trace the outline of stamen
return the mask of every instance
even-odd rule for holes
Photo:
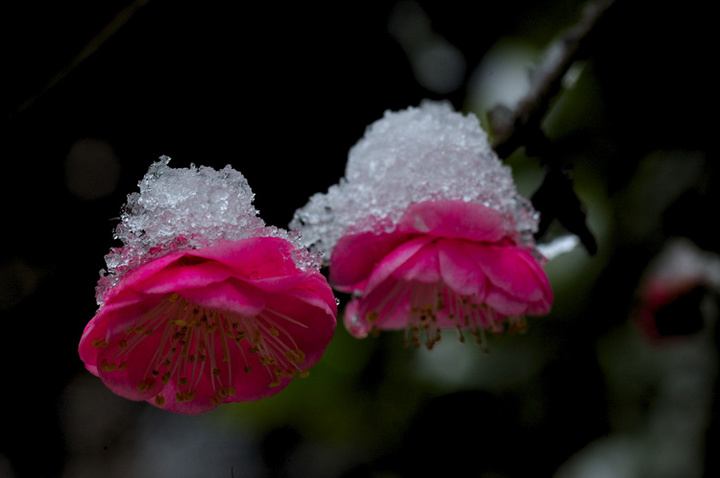
[[[133,360],[135,349],[152,337],[154,350],[149,361],[145,365],[146,371],[136,387],[139,392],[153,391],[159,383],[160,389],[174,381],[177,385],[175,400],[180,403],[194,400],[202,382],[208,383],[212,389],[211,402],[220,403],[236,394],[233,361],[241,360],[242,371],[252,374],[251,359],[252,355],[268,374],[271,387],[280,386],[285,378],[299,374],[304,377],[309,373],[298,368],[305,362],[305,354],[283,326],[283,322],[305,327],[307,326],[277,311],[268,308],[256,317],[245,317],[237,314],[208,309],[189,302],[177,294],[172,294],[145,314],[139,323],[126,330],[124,335],[109,342],[102,338],[94,339],[93,346],[100,348],[110,347],[110,352],[99,367],[106,372],[123,369]],[[159,392],[154,398],[154,404],[163,407],[167,399]]]
[[[488,349],[486,331],[497,333],[501,332],[506,328],[511,332],[523,332],[527,326],[523,317],[506,317],[479,301],[476,296],[457,294],[442,281],[430,284],[425,283],[397,281],[390,292],[380,300],[366,303],[366,308],[357,315],[357,320],[363,320],[371,327],[371,333],[378,330],[384,316],[389,316],[396,312],[398,308],[409,305],[409,314],[403,342],[405,346],[421,347],[423,343],[427,349],[432,349],[441,339],[440,320],[453,322],[460,342],[465,343],[464,331],[468,331],[485,353]]]

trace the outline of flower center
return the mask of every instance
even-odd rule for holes
[[[456,328],[460,342],[465,342],[464,331],[468,332],[486,353],[488,349],[486,331],[497,333],[503,332],[506,323],[511,332],[523,332],[527,326],[524,318],[513,316],[507,317],[499,313],[473,295],[460,295],[441,281],[431,284],[414,281],[407,282],[399,281],[392,290],[377,305],[370,301],[369,312],[365,313],[364,319],[372,325],[372,330],[377,333],[382,326],[382,318],[398,312],[398,308],[409,305],[404,344],[418,348],[424,343],[429,350],[441,339],[441,329]]]
[[[114,350],[100,363],[103,371],[123,370],[130,362],[139,367],[146,366],[145,371],[137,385],[138,391],[143,392],[157,388],[158,392],[154,400],[156,405],[163,406],[167,397],[162,393],[166,385],[173,384],[176,391],[174,399],[178,402],[193,401],[199,389],[209,387],[211,403],[216,405],[235,395],[238,369],[247,374],[254,373],[257,367],[267,373],[270,387],[279,386],[284,377],[307,376],[308,372],[298,368],[304,361],[305,355],[281,324],[287,321],[301,325],[289,317],[267,308],[255,317],[245,317],[235,313],[205,308],[192,303],[174,293],[143,315],[138,325],[127,330],[122,337],[112,339],[110,343],[98,338],[94,343],[98,347],[110,346]],[[138,362],[137,356],[144,358]]]

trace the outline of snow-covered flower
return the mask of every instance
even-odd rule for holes
[[[296,376],[303,376],[318,361],[332,337],[336,323],[336,301],[327,281],[318,270],[319,260],[299,243],[299,237],[284,230],[265,226],[251,205],[253,195],[243,175],[229,167],[219,171],[208,168],[171,169],[167,157],[152,166],[140,185],[141,192],[130,195],[116,236],[125,242],[106,257],[110,271],[102,273],[97,292],[99,308],[94,318],[87,324],[79,345],[79,353],[88,370],[99,377],[114,393],[133,400],[143,400],[170,411],[192,414],[211,410],[222,403],[257,400],[280,392]]]
[[[525,315],[541,315],[550,311],[552,291],[541,265],[543,259],[535,248],[533,234],[537,229],[537,214],[527,200],[518,195],[509,168],[502,164],[489,145],[476,117],[457,114],[447,103],[423,102],[419,107],[397,112],[389,112],[368,128],[365,135],[350,151],[345,177],[325,194],[316,194],[295,215],[290,226],[299,229],[310,247],[322,251],[332,287],[354,295],[345,311],[345,325],[357,338],[384,329],[405,329],[409,340],[418,346],[424,340],[429,348],[440,339],[440,329],[450,328],[468,331],[483,342],[486,329],[497,333],[506,327],[523,328]]]

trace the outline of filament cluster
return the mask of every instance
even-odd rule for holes
[[[300,368],[306,356],[282,325],[288,321],[300,325],[291,318],[267,308],[255,317],[245,317],[235,313],[198,306],[174,292],[139,318],[137,324],[116,337],[95,339],[92,345],[103,348],[108,347],[109,351],[101,361],[100,368],[103,372],[123,371],[129,366],[145,369],[136,385],[138,392],[157,391],[153,401],[161,408],[169,398],[180,402],[194,401],[199,392],[210,395],[211,404],[216,405],[237,394],[236,386],[240,380],[238,374],[266,374],[269,388],[279,386],[285,377],[307,376],[308,372]],[[167,390],[174,390],[174,397],[167,397]]]

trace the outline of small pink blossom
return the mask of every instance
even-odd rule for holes
[[[428,201],[410,206],[401,219],[396,230],[390,233],[363,232],[344,236],[334,248],[331,260],[330,282],[337,290],[358,294],[345,309],[345,325],[354,336],[363,337],[374,331],[405,328],[410,342],[419,347],[422,334],[430,349],[440,338],[441,329],[466,330],[478,339],[483,340],[484,331],[501,332],[506,322],[516,328],[524,328],[523,316],[547,314],[551,307],[552,293],[549,283],[537,260],[526,250],[517,246],[504,230],[501,216],[497,211],[479,204],[456,201]]]
[[[130,196],[128,209],[118,230],[126,244],[107,256],[110,272],[101,278],[98,289],[99,310],[85,328],[79,346],[79,354],[88,369],[117,394],[132,400],[145,400],[158,407],[175,412],[193,414],[210,411],[222,403],[257,400],[280,392],[296,376],[304,377],[321,356],[332,337],[336,325],[337,307],[331,288],[306,251],[294,241],[295,236],[277,229],[265,227],[249,205],[253,194],[240,174],[227,168],[218,172],[208,168],[171,170],[166,163],[153,165],[140,195]],[[182,220],[168,220],[180,215]]]
[[[702,301],[710,293],[720,290],[720,262],[715,254],[700,250],[697,246],[687,239],[674,238],[666,243],[661,251],[649,264],[641,281],[639,292],[639,299],[635,312],[636,324],[649,340],[660,340],[689,335],[701,330],[704,324]]]

